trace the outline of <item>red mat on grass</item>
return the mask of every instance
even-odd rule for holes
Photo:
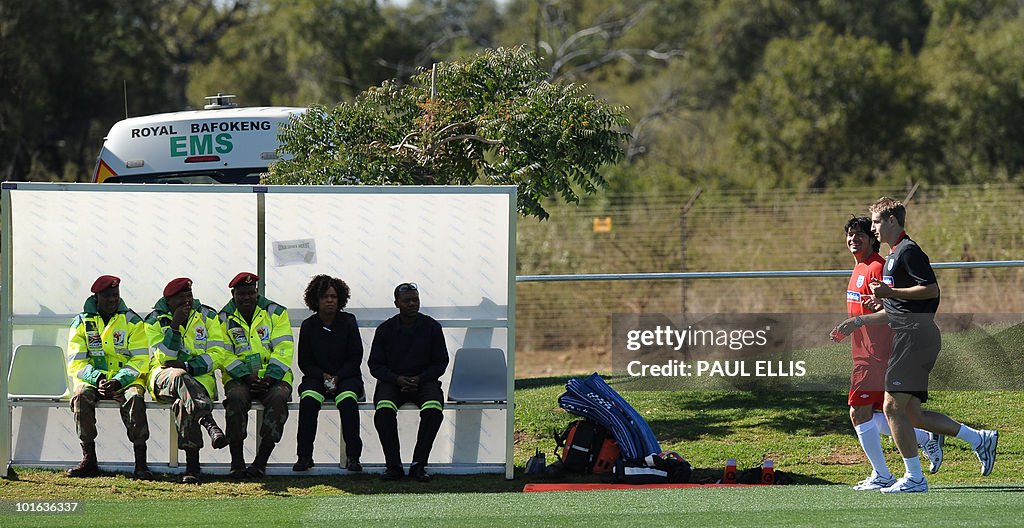
[[[528,492],[571,491],[619,490],[622,489],[652,489],[675,488],[698,488],[721,487],[737,487],[760,486],[765,484],[699,484],[693,483],[671,484],[651,484],[633,485],[627,484],[583,483],[561,483],[559,484],[525,484],[523,491]]]

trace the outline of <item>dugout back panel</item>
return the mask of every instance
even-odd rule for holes
[[[369,399],[375,386],[365,366],[375,326],[396,312],[391,291],[401,281],[419,284],[423,311],[442,322],[451,357],[459,347],[493,347],[505,350],[508,367],[508,403],[498,408],[449,411],[431,456],[432,464],[449,464],[459,469],[500,468],[511,476],[512,386],[514,331],[515,188],[509,187],[342,187],[181,185],[3,184],[2,311],[3,328],[0,361],[4,396],[12,352],[20,344],[67,344],[68,325],[90,293],[88,288],[97,276],[108,273],[122,278],[121,293],[127,305],[145,317],[169,280],[182,275],[193,279],[195,298],[218,309],[231,299],[227,283],[240,270],[259,273],[263,295],[289,308],[296,339],[301,321],[311,313],[302,302],[303,291],[312,275],[323,273],[343,278],[353,291],[347,308],[359,318],[364,347],[363,370]],[[65,402],[45,407],[16,407],[10,422],[7,398],[1,398],[0,459],[23,465],[60,465],[76,462],[80,455],[72,416]],[[132,452],[115,409],[98,410],[100,461],[131,461]],[[337,412],[322,412],[315,455],[318,465],[339,461]],[[150,410],[150,460],[156,464],[167,460],[168,411]],[[363,411],[361,424],[365,463],[383,462],[370,411]],[[271,462],[290,465],[294,461],[297,412],[293,412]],[[417,413],[402,412],[400,422],[404,458],[410,458],[415,436]],[[204,448],[203,463],[228,463],[228,453]],[[249,435],[255,434],[254,415],[250,415]],[[452,365],[441,382],[447,390]],[[296,383],[301,374],[295,361]]]

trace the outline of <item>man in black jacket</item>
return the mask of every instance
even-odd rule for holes
[[[386,469],[383,475],[383,480],[398,480],[404,476],[397,425],[397,409],[409,401],[420,407],[420,422],[409,475],[419,482],[427,482],[432,478],[425,470],[432,446],[443,419],[443,393],[439,379],[447,368],[449,357],[440,323],[419,311],[420,303],[418,288],[415,283],[402,283],[394,289],[395,306],[399,309],[399,313],[381,324],[376,330],[367,364],[371,375],[378,380],[374,397],[375,411],[374,421],[385,456]]]

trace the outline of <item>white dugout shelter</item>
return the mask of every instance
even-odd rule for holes
[[[514,370],[516,189],[510,186],[434,187],[254,186],[201,185],[4,183],[2,189],[2,246],[0,252],[0,471],[6,477],[10,465],[69,468],[81,457],[67,394],[28,394],[12,388],[43,386],[32,366],[42,365],[41,349],[66,348],[70,321],[80,311],[95,277],[108,273],[122,278],[121,295],[128,306],[145,318],[170,278],[190,276],[196,299],[219,310],[231,299],[227,283],[241,270],[259,274],[261,294],[288,308],[297,343],[300,323],[311,314],[301,298],[311,276],[322,273],[343,278],[352,290],[347,309],[358,317],[364,347],[363,376],[369,401],[376,386],[365,365],[376,325],[395,314],[392,289],[401,282],[415,282],[420,288],[422,311],[442,323],[451,360],[441,383],[446,393],[445,419],[429,459],[432,470],[441,473],[495,472],[513,477],[513,376]],[[131,470],[132,450],[115,406],[97,410],[97,450],[102,470]],[[481,350],[502,351],[504,373],[483,390],[497,395],[452,400],[452,383],[483,380],[474,372],[453,381],[456,364]],[[176,471],[178,452],[170,411],[149,401],[149,463],[155,471]],[[326,404],[320,416],[314,455],[317,465],[311,473],[342,473],[340,421],[336,410]],[[270,474],[288,474],[294,461],[298,412],[292,412],[267,468]],[[372,420],[372,403],[361,404],[362,461],[369,471],[383,470],[383,457]],[[408,464],[415,441],[418,412],[399,412],[403,460]],[[207,443],[201,455],[205,473],[227,472],[228,450],[214,451]],[[245,458],[253,458],[257,425],[255,410],[250,416]],[[214,417],[223,425],[223,407],[218,401]],[[295,390],[302,375],[294,360]],[[292,407],[297,409],[298,391],[293,392]]]

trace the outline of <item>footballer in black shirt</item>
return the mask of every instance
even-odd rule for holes
[[[890,486],[880,489],[884,493],[925,492],[929,490],[921,466],[914,427],[924,429],[936,435],[956,437],[970,443],[979,459],[983,476],[990,475],[995,462],[998,433],[993,430],[975,430],[940,413],[921,409],[928,397],[927,381],[941,347],[941,337],[934,321],[934,314],[939,304],[940,290],[927,256],[905,233],[906,208],[902,203],[884,196],[870,207],[872,230],[880,241],[889,245],[891,250],[883,271],[883,281],[873,281],[870,285],[874,297],[882,301],[885,311],[862,316],[863,324],[889,324],[894,331],[893,348],[886,375],[885,414],[906,468],[905,474]],[[939,464],[933,464],[933,472],[938,470]]]
[[[882,299],[883,306],[889,315],[889,324],[894,329],[912,329],[934,324],[933,319],[940,302],[940,292],[936,278],[928,257],[916,242],[909,238],[905,232],[901,232],[887,257],[883,270],[882,282],[891,288],[908,288],[919,285],[926,286],[934,285],[934,297],[923,299],[907,299],[896,297],[887,297]],[[920,317],[910,317],[903,314],[924,314]]]

